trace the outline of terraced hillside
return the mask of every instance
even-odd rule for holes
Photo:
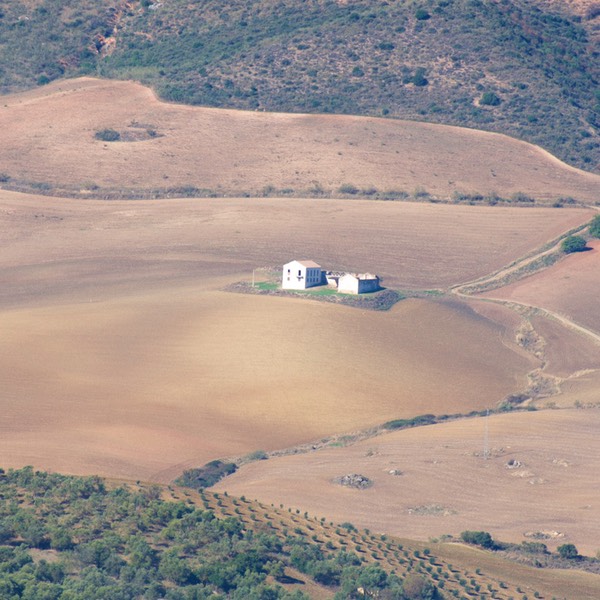
[[[572,164],[592,170],[600,169],[600,98],[597,93],[599,74],[597,23],[600,15],[597,3],[552,2],[521,0],[422,0],[418,2],[370,0],[289,0],[231,1],[209,0],[199,3],[171,0],[165,2],[110,0],[95,2],[35,0],[26,3],[12,0],[3,6],[0,22],[2,90],[6,92],[38,85],[58,78],[91,73],[114,78],[136,79],[153,86],[164,99],[193,104],[272,111],[338,113],[397,117],[465,126],[506,133],[539,144]]]

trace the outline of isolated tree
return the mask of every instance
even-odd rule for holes
[[[490,549],[494,547],[494,541],[492,537],[488,532],[482,531],[467,531],[469,530],[461,532],[461,538],[464,542],[480,546],[484,548]]]
[[[496,93],[492,92],[485,92],[480,99],[480,105],[489,106],[496,106],[500,105],[502,101],[500,97]]]
[[[562,249],[566,254],[583,251],[586,247],[586,240],[580,236],[573,235],[569,236],[563,240],[561,245]]]
[[[577,549],[575,545],[571,543],[567,543],[560,546],[558,546],[557,550],[561,558],[569,559],[573,559],[578,558],[579,554]]]

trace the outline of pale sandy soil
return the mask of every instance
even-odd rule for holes
[[[600,240],[593,240],[587,244],[592,250],[569,255],[550,268],[507,286],[480,295],[482,296],[512,300],[542,307],[565,316],[577,323],[600,333],[600,298],[598,294],[600,283]]]
[[[558,410],[489,416],[488,445],[492,457],[483,460],[486,420],[480,418],[390,433],[346,448],[331,448],[306,455],[288,456],[250,464],[218,484],[215,489],[267,502],[282,503],[334,521],[348,521],[375,531],[426,540],[444,533],[456,535],[466,529],[487,530],[499,539],[518,542],[533,539],[524,535],[533,532],[556,532],[556,537],[544,541],[551,549],[562,543],[573,542],[581,552],[595,555],[600,537],[600,509],[597,474],[600,468],[597,435],[600,419],[600,410]],[[373,480],[374,485],[365,491],[345,488],[333,482],[335,478],[349,473],[361,473]],[[506,468],[509,460],[519,461],[522,465],[513,469]],[[390,474],[390,470],[399,470],[401,475]]]
[[[336,191],[344,183],[384,190],[414,191],[419,188],[447,198],[454,192],[487,194],[493,191],[505,197],[520,191],[544,201],[567,195],[589,202],[596,201],[600,177],[571,168],[537,147],[501,135],[440,125],[363,117],[273,114],[192,107],[161,103],[149,89],[134,83],[84,78],[57,82],[23,94],[3,97],[0,106],[0,166],[14,181],[43,182],[56,186],[65,185],[86,189],[94,186],[143,189],[190,185],[225,192],[256,194],[268,185],[300,192],[317,186]],[[149,127],[159,135],[155,138],[131,142],[106,143],[94,139],[95,132],[110,127],[127,135],[144,133]]]

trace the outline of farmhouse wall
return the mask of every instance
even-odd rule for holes
[[[302,261],[294,260],[284,265],[282,273],[282,289],[302,290],[323,284],[323,273],[320,265],[312,261]]]

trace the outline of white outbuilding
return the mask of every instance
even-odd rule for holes
[[[310,260],[294,260],[284,265],[282,275],[282,289],[299,290],[323,284],[323,273],[320,265]]]
[[[338,278],[337,291],[341,293],[359,294],[373,292],[380,289],[380,281],[378,276],[368,273],[357,274],[355,273],[346,273]]]

